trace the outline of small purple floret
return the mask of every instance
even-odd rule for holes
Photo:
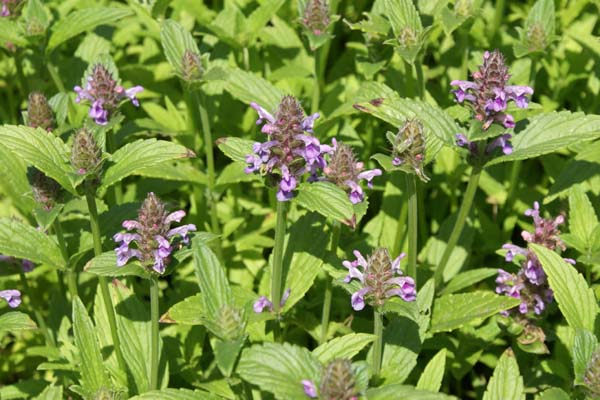
[[[4,299],[7,303],[8,303],[9,307],[14,308],[18,307],[21,303],[21,292],[17,290],[4,290],[0,291],[0,298]]]

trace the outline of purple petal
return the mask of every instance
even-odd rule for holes
[[[254,312],[257,313],[262,313],[265,307],[266,308],[270,309],[271,311],[273,306],[271,301],[265,296],[261,296],[258,300],[254,302],[253,307]]]
[[[312,133],[313,131],[314,121],[320,117],[320,113],[315,113],[310,116],[306,117],[302,122],[302,128],[304,131]]]
[[[265,120],[271,123],[271,124],[275,123],[275,118],[267,111],[256,103],[253,102],[249,104],[252,108],[256,110],[259,116],[259,120],[258,118],[257,123],[258,124],[262,123],[263,120]]]
[[[359,290],[353,294],[352,293],[351,300],[351,304],[354,310],[359,311],[363,309],[364,309],[365,305],[364,296],[370,291],[370,287],[366,287]]]
[[[392,271],[397,272],[395,273],[400,273],[400,261],[406,257],[406,253],[401,253],[398,257],[393,260],[392,265]]]
[[[168,224],[172,222],[180,222],[182,218],[186,215],[186,211],[181,210],[170,213],[165,219],[165,224]]]
[[[136,94],[141,92],[145,89],[143,87],[138,85],[126,90],[125,92],[125,96],[129,98],[134,106],[139,107],[139,101],[136,96]]]
[[[372,186],[372,179],[377,176],[381,176],[383,172],[379,169],[372,169],[374,170],[370,170],[364,171],[358,174],[358,179],[363,179],[367,180],[369,188],[373,187]]]
[[[304,391],[307,396],[311,398],[317,398],[317,389],[315,385],[312,381],[308,380],[302,380],[301,382],[303,386]]]
[[[0,291],[0,298],[4,299],[7,303],[8,303],[9,307],[14,308],[18,307],[21,303],[21,292],[17,290],[2,290],[4,291]]]

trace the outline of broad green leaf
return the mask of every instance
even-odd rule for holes
[[[224,269],[216,256],[209,247],[201,243],[193,244],[193,256],[196,276],[202,294],[203,306],[207,317],[215,321],[221,308],[232,303],[232,299],[231,290]]]
[[[412,386],[396,384],[392,385],[388,385],[377,388],[369,389],[366,393],[367,400],[389,400],[393,399],[412,400],[446,400],[457,399],[456,397],[444,394],[424,390],[420,390]]]
[[[28,0],[27,5],[24,9],[24,13],[26,25],[26,30],[28,35],[33,36],[41,35],[45,34],[45,32],[50,22],[49,16],[49,12],[45,8],[43,4],[40,0]]]
[[[35,206],[35,202],[30,194],[31,189],[27,175],[27,167],[21,158],[3,146],[0,146],[0,187],[3,194],[8,195],[15,206],[21,211],[25,213],[30,213]]]
[[[62,399],[63,397],[63,387],[61,386],[49,385],[37,398],[36,396],[36,400],[51,400]]]
[[[593,333],[586,330],[578,330],[574,342],[572,352],[574,372],[575,378],[573,383],[580,385],[584,384],[584,375],[593,353],[598,347],[598,341],[596,337]]]
[[[156,390],[147,392],[131,398],[130,400],[220,400],[223,398],[201,390],[179,389],[164,389],[160,390]]]
[[[404,317],[395,318],[390,321],[385,328],[383,336],[383,349],[382,364],[380,376],[385,385],[401,384],[406,380],[413,369],[417,364],[417,360],[422,344],[422,338],[419,332],[420,328],[416,321],[403,316]],[[367,360],[371,360],[371,348]]]
[[[244,71],[237,68],[231,68],[228,72],[228,78],[225,87],[228,92],[235,98],[247,104],[254,102],[258,104],[270,112],[274,112],[284,95],[282,91],[263,78],[250,72]]]
[[[35,323],[27,314],[17,311],[11,311],[0,315],[0,335],[5,332],[11,332],[21,330],[26,330],[37,329],[37,325]]]
[[[385,15],[388,19],[392,28],[395,38],[384,43],[394,45],[396,50],[407,62],[413,63],[424,43],[423,27],[417,10],[414,4],[413,0],[384,0]]]
[[[499,360],[492,377],[489,382],[486,391],[482,400],[525,400],[525,396],[523,380],[520,374],[518,365],[513,352],[509,347],[503,354]]]
[[[491,316],[503,311],[514,307],[520,305],[520,300],[510,297],[497,295],[491,292],[479,291],[461,294],[449,294],[436,299],[434,306],[430,332],[433,333],[444,331],[450,331]]]
[[[246,30],[244,39],[247,44],[251,44],[258,35],[259,31],[267,24],[285,2],[285,0],[266,0],[247,17],[245,26]]]
[[[465,288],[471,287],[472,285],[488,278],[492,276],[497,275],[498,270],[494,268],[480,268],[476,269],[467,271],[458,274],[453,278],[450,281],[447,285],[441,292],[442,295],[454,293]]]
[[[124,266],[118,268],[117,264],[116,253],[113,251],[109,251],[95,257],[86,264],[84,268],[84,271],[95,275],[109,277],[134,276],[142,277],[147,279],[149,276],[148,272],[143,268],[139,262],[135,261],[130,262]]]
[[[203,305],[202,294],[198,293],[198,294],[188,297],[172,306],[160,319],[160,322],[165,323],[173,323],[185,325],[202,325],[205,312]]]
[[[58,245],[52,238],[32,227],[14,219],[4,218],[0,218],[0,254],[7,255],[23,259],[28,259],[34,262],[46,264],[55,268],[62,269],[65,267],[65,261]]]
[[[0,46],[7,47],[7,43],[11,43],[20,47],[27,46],[28,42],[25,37],[25,33],[20,25],[13,21],[8,18],[0,18]]]
[[[175,181],[188,182],[203,185],[207,185],[207,179],[206,174],[193,165],[184,161],[180,162],[172,162],[168,162],[154,165],[143,168],[136,171],[136,175],[146,177]]]
[[[216,361],[222,374],[227,377],[231,377],[234,367],[240,353],[246,341],[246,336],[243,336],[234,340],[225,340],[215,339],[213,343],[212,343]]]
[[[83,32],[92,30],[99,25],[106,25],[111,24],[127,16],[133,15],[132,11],[126,8],[95,7],[91,8],[81,9],[73,12],[58,21],[54,26],[48,43],[47,50],[50,51],[69,39]]]
[[[442,349],[431,359],[425,368],[418,381],[416,388],[422,390],[429,390],[435,392],[439,391],[443,380],[446,361],[446,349]]]
[[[329,182],[316,182],[312,183],[302,183],[297,187],[298,194],[293,200],[308,210],[320,213],[327,218],[331,218],[335,220],[343,222],[351,220],[354,210],[346,192],[334,184]]]
[[[556,253],[542,246],[535,244],[530,244],[531,248],[538,258],[545,272],[548,276],[548,281],[562,314],[573,329],[585,329],[593,332],[595,320],[599,310],[593,290],[589,288],[583,276],[570,264],[565,261]]]
[[[120,181],[126,177],[139,172],[139,171],[157,164],[178,159],[195,157],[194,153],[182,146],[171,142],[161,141],[154,139],[147,139],[145,140],[139,140],[128,144],[115,151],[111,158],[111,164],[106,170],[103,176],[101,190],[108,188],[113,184]]]
[[[521,131],[517,131],[512,141],[513,153],[490,160],[487,165],[492,165],[508,161],[523,160],[554,152],[572,144],[590,140],[600,137],[600,115],[589,115],[579,112],[562,111],[537,115],[531,119],[528,125]]]
[[[21,380],[15,384],[6,386],[0,387],[0,398],[3,400],[22,399],[26,399],[34,395],[41,393],[48,384],[48,382],[44,380],[30,379],[28,380]]]
[[[103,360],[98,341],[96,337],[96,330],[83,304],[79,298],[75,297],[73,300],[73,328],[76,347],[79,351],[80,360],[81,384],[87,393],[93,394],[103,388],[107,388],[111,385],[109,376],[105,369]]]
[[[301,381],[306,379],[314,382],[318,381],[322,367],[316,358],[305,348],[289,344],[264,343],[263,345],[255,345],[244,350],[236,370],[243,379],[258,386],[263,390],[273,393],[276,399],[283,400],[305,400],[306,398]]]
[[[588,197],[581,188],[576,186],[572,188],[569,197],[569,227],[570,233],[583,243],[586,249],[590,249],[592,247],[594,230],[598,225],[598,219],[594,209]]]
[[[24,126],[4,125],[0,127],[0,143],[17,155],[25,162],[35,167],[58,182],[62,187],[74,194],[76,194],[72,178],[75,174],[70,162],[68,147],[63,143],[61,139],[46,131],[40,128],[33,128]]]
[[[570,400],[573,398],[563,390],[559,388],[551,388],[546,390],[539,395],[539,397],[536,397],[536,400]]]
[[[168,61],[171,65],[178,76],[182,77],[182,61],[185,51],[188,50],[200,56],[200,52],[196,43],[190,32],[177,22],[173,20],[169,19],[163,22],[161,30],[161,41],[164,53]]]
[[[337,358],[342,358],[351,359],[370,343],[374,341],[375,336],[371,334],[359,333],[352,333],[331,340],[319,346],[311,352],[317,357],[320,362],[325,365],[329,362]]]
[[[253,154],[253,146],[255,142],[250,140],[234,137],[222,137],[224,138],[219,138],[216,142],[220,150],[228,157],[233,160],[238,162],[242,162],[246,165],[246,156],[252,154]]]

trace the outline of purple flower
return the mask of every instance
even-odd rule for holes
[[[139,211],[137,220],[125,220],[121,225],[128,231],[135,230],[135,233],[125,232],[116,233],[113,237],[114,241],[120,244],[115,250],[117,257],[117,266],[124,266],[132,257],[140,260],[143,266],[154,271],[159,274],[163,274],[170,260],[170,256],[174,248],[172,244],[173,239],[179,236],[184,244],[189,243],[188,233],[196,230],[195,225],[189,224],[171,228],[172,223],[181,221],[185,214],[183,210],[168,213],[164,204],[153,193],[149,193]],[[130,246],[135,243],[135,248]]]
[[[497,148],[501,148],[503,153],[506,155],[511,154],[513,149],[511,144],[508,140],[512,138],[512,135],[508,134],[504,134],[499,136],[490,143],[488,145],[486,148],[486,154],[490,154]]]
[[[0,298],[4,299],[7,303],[8,303],[9,307],[14,308],[18,307],[21,303],[21,292],[17,290],[4,290],[0,291]]]
[[[135,95],[144,90],[140,85],[129,89],[123,89],[113,77],[109,70],[103,64],[96,64],[93,68],[92,75],[87,77],[84,87],[79,86],[75,86],[73,90],[77,93],[76,102],[78,103],[84,100],[91,103],[89,115],[98,125],[106,125],[112,115],[117,109],[123,100],[129,99],[135,107],[139,107],[139,101]]]
[[[399,297],[408,302],[416,300],[416,289],[414,281],[411,277],[403,276],[400,267],[400,260],[407,256],[403,254],[392,260],[387,249],[383,248],[377,248],[367,260],[357,249],[353,253],[357,259],[353,261],[344,260],[343,264],[348,270],[348,274],[343,281],[348,284],[353,278],[360,282],[362,287],[351,296],[351,304],[354,310],[359,311],[365,308],[365,304],[369,304],[374,307],[379,307],[383,305],[386,299],[395,296]]]
[[[311,398],[318,398],[317,389],[315,385],[312,381],[308,380],[302,380],[301,383],[302,383],[305,394]]]
[[[265,296],[261,296],[253,303],[253,309],[255,313],[262,313],[265,308],[272,312],[273,310],[273,303]],[[280,303],[280,308],[283,308],[291,292],[291,288],[287,288],[284,292],[281,298]]]
[[[397,133],[387,132],[386,136],[392,147],[392,165],[405,172],[417,175],[423,182],[428,182],[429,178],[424,171],[426,147],[426,141],[423,123],[418,119],[407,119]]]
[[[280,103],[274,116],[256,103],[249,104],[258,114],[257,124],[263,124],[261,131],[269,136],[269,140],[263,143],[256,142],[253,146],[253,153],[246,156],[245,160],[248,165],[245,169],[245,173],[259,173],[279,178],[277,197],[278,201],[287,201],[293,198],[295,189],[305,173],[309,173],[314,178],[318,170],[326,165],[323,154],[328,150],[328,146],[322,146],[316,138],[312,135],[314,122],[320,115],[316,113],[306,118],[298,101],[293,96],[285,96]]]

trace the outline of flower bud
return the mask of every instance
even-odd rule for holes
[[[16,17],[19,15],[21,7],[25,1],[22,0],[1,0],[2,6],[0,10],[0,17]]]
[[[392,160],[392,164],[402,168],[409,172],[415,173],[419,178],[425,182],[430,180],[425,174],[424,169],[425,154],[426,146],[422,123],[416,119],[408,119],[393,139]]]
[[[330,22],[329,13],[329,7],[326,0],[309,0],[304,11],[304,16],[302,20],[305,26],[314,34],[318,36],[324,33],[327,29]]]
[[[74,136],[71,154],[71,164],[76,170],[79,175],[91,174],[100,174],[100,172],[102,161],[102,151],[92,134],[85,128],[81,128]]]
[[[595,350],[586,368],[583,379],[586,386],[591,391],[594,396],[600,396],[600,350]]]
[[[543,51],[547,45],[546,39],[546,35],[544,27],[540,22],[534,22],[529,28],[527,32],[527,41],[529,50],[533,52],[538,51]]]
[[[220,308],[217,318],[217,321],[221,338],[225,340],[234,340],[241,337],[244,333],[246,324],[246,321],[242,310],[233,307],[229,305],[225,305]]]
[[[31,186],[34,199],[40,206],[49,211],[54,207],[59,197],[61,189],[60,185],[53,179],[47,176],[42,172],[33,167],[28,170],[28,178]]]
[[[32,92],[29,96],[28,102],[27,125],[35,128],[39,127],[44,129],[47,131],[52,131],[55,127],[55,122],[53,112],[44,94],[40,92]]]
[[[330,400],[354,400],[358,399],[358,396],[356,388],[356,378],[350,361],[346,359],[335,359],[329,363],[325,369],[324,369],[320,387],[320,398]]]
[[[414,47],[418,44],[418,36],[414,29],[408,26],[403,27],[399,36],[398,41],[401,47],[407,49]]]
[[[199,55],[196,53],[187,49],[186,49],[182,57],[181,64],[181,72],[183,80],[189,82],[199,80],[202,78],[204,72]]]

